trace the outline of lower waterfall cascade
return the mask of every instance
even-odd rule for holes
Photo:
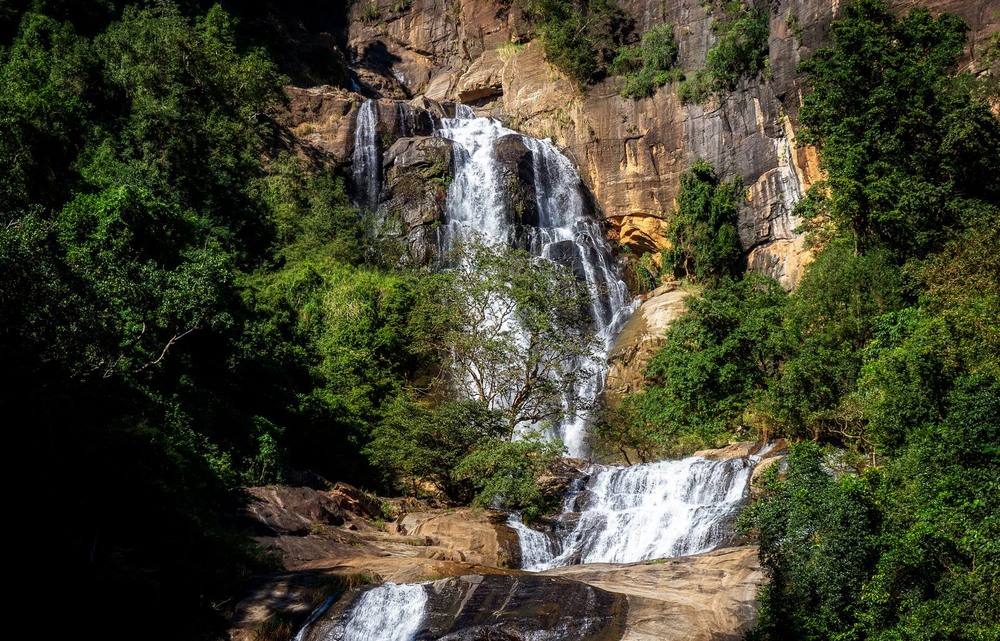
[[[514,514],[507,523],[518,532],[522,556],[521,569],[537,571],[568,565],[587,563],[631,563],[653,559],[692,555],[715,549],[733,537],[730,524],[747,495],[750,477],[758,456],[712,460],[697,455],[679,460],[661,461],[625,467],[591,465],[589,481],[583,489],[570,489],[564,501],[560,523],[574,517],[572,525],[560,527],[552,534],[531,529]],[[583,499],[583,509],[575,508]]]
[[[385,583],[363,593],[346,613],[334,629],[329,641],[411,641],[416,635],[423,619],[427,598],[426,590],[423,584],[407,584]]]

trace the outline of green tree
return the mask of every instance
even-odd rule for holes
[[[479,400],[490,409],[505,413],[509,438],[519,427],[557,420],[564,412],[562,401],[582,372],[577,366],[588,361],[595,349],[588,312],[590,305],[589,294],[568,268],[546,259],[534,258],[521,249],[493,246],[475,238],[448,257],[453,267],[427,282],[423,295],[418,296],[418,324],[419,348],[442,364],[440,385],[458,397]]]
[[[242,396],[229,387],[230,363],[246,311],[237,294],[238,269],[260,258],[261,243],[236,244],[267,233],[250,194],[260,168],[261,130],[250,117],[280,94],[280,80],[266,59],[238,48],[225,15],[216,8],[198,20],[186,18],[169,3],[127,11],[128,20],[115,22],[112,4],[38,2],[17,18],[17,33],[0,48],[0,205],[6,217],[0,233],[0,268],[3,272],[0,352],[15,381],[0,391],[3,415],[19,417],[15,450],[43,455],[48,464],[90,491],[68,493],[54,474],[39,482],[37,506],[60,504],[63,516],[75,524],[58,547],[38,542],[80,601],[81,629],[99,630],[107,638],[124,638],[143,626],[152,638],[212,638],[223,621],[219,605],[233,596],[242,577],[260,567],[246,541],[226,531],[224,516],[233,506],[230,492],[246,473],[263,476],[274,457],[267,438],[280,436],[281,427],[243,411]],[[150,611],[172,611],[176,616],[151,628],[145,619]],[[114,620],[98,615],[109,601],[122,606]]]
[[[857,605],[876,558],[880,515],[865,479],[850,475],[834,476],[826,467],[822,449],[814,443],[802,443],[791,449],[787,459],[787,473],[780,479],[777,466],[771,467],[765,486],[765,496],[740,515],[738,526],[744,532],[756,531],[760,549],[760,559],[770,581],[760,591],[760,620],[752,636],[756,638],[820,640],[865,638],[858,631]]]
[[[0,95],[0,153],[5,161],[0,169],[0,210],[13,214],[30,206],[57,207],[68,197],[77,180],[72,166],[79,148],[86,139],[92,117],[95,75],[93,54],[71,25],[37,13],[23,13],[16,36],[9,46],[0,47],[0,79],[4,87]]]
[[[551,497],[546,496],[540,489],[537,482],[539,476],[554,465],[563,453],[562,443],[546,439],[538,432],[531,432],[514,441],[503,438],[484,442],[466,457],[454,471],[459,477],[469,480],[477,491],[474,500],[475,505],[523,510],[524,517],[530,521],[548,508]]]
[[[435,407],[429,407],[406,396],[400,395],[388,410],[385,417],[372,431],[371,440],[364,450],[374,465],[382,470],[391,484],[415,496],[421,494],[421,486],[432,485],[439,494],[457,502],[469,502],[473,497],[473,485],[469,478],[457,470],[464,459],[482,447],[492,447],[507,434],[504,418],[499,412],[491,411],[478,401],[446,401]]]
[[[720,443],[744,430],[743,409],[775,380],[788,351],[782,321],[788,297],[776,280],[756,274],[749,274],[741,281],[725,279],[717,287],[686,299],[687,312],[672,323],[666,334],[664,344],[647,365],[645,390],[626,399],[626,405],[641,423],[649,424],[662,445],[679,444],[685,449]]]
[[[803,127],[803,141],[822,146],[822,163],[829,176],[819,188],[812,189],[804,206],[810,216],[828,216],[839,229],[852,232],[860,251],[879,243],[891,248],[900,258],[921,257],[940,246],[948,230],[959,224],[970,199],[995,202],[998,194],[996,176],[1000,171],[1000,126],[983,100],[975,97],[970,78],[952,75],[966,40],[967,24],[951,14],[932,15],[928,9],[919,6],[898,20],[882,0],[859,0],[846,6],[844,16],[832,23],[833,46],[819,50],[801,65],[813,90],[804,98],[800,117]]]
[[[886,466],[875,495],[886,515],[880,539],[881,555],[861,597],[862,622],[872,638],[945,638],[986,640],[1000,637],[1000,550],[1000,383],[994,377],[971,376],[958,380],[948,402],[950,409],[945,419],[914,426],[904,449]]]
[[[831,438],[838,441],[855,441],[860,433],[858,412],[853,410],[850,403],[862,365],[862,351],[875,336],[875,318],[906,306],[902,276],[888,251],[874,251],[865,256],[856,256],[849,241],[832,242],[817,255],[795,293],[790,298],[785,324],[788,342],[794,349],[775,384],[769,388],[767,403],[782,432],[787,435]]]
[[[665,264],[672,265],[675,273],[697,281],[710,280],[736,272],[737,262],[742,253],[737,227],[739,209],[745,198],[745,190],[739,176],[724,182],[717,176],[711,164],[705,161],[698,161],[681,176],[681,191],[678,197],[678,205],[671,218],[666,234],[671,246],[664,254]]]

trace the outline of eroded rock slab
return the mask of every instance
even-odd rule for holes
[[[545,571],[541,575],[571,578],[612,592],[628,595],[629,607],[623,641],[739,641],[757,620],[756,594],[766,579],[757,559],[757,546],[739,546],[692,556],[625,565],[595,564],[564,567]]]
[[[628,601],[625,596],[573,580],[525,574],[521,575],[470,575],[443,579],[422,585],[426,596],[425,613],[415,637],[416,641],[491,641],[501,639],[505,641],[614,641],[621,638],[626,628]],[[351,606],[367,589],[353,590],[310,626],[305,636],[306,641],[337,639],[351,618]]]
[[[686,311],[685,300],[693,291],[682,287],[679,281],[670,281],[649,293],[623,327],[610,350],[608,358],[609,366],[605,394],[607,402],[614,407],[624,396],[639,391],[645,380],[644,371],[650,360],[663,343],[665,334],[671,323]]]

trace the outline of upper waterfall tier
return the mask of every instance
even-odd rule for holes
[[[579,178],[571,163],[550,141],[531,138],[504,127],[496,120],[476,117],[468,107],[457,105],[455,118],[444,118],[435,135],[453,141],[455,149],[454,178],[448,191],[447,220],[441,241],[445,249],[473,238],[489,243],[524,247],[534,256],[568,265],[585,284],[591,299],[591,313],[598,347],[592,358],[566,364],[566,372],[582,372],[564,400],[565,416],[550,434],[563,440],[571,457],[587,456],[586,431],[589,409],[597,401],[605,382],[607,352],[618,331],[634,307],[599,224],[589,212]],[[529,166],[530,189],[522,189],[533,196],[533,202],[522,203],[511,197],[510,190],[520,188],[517,184],[512,185],[501,168],[500,152],[512,148],[518,149],[520,167]]]
[[[438,139],[452,164],[440,225],[420,229],[425,237],[436,238],[438,257],[448,256],[450,249],[473,240],[490,245],[508,245],[526,250],[536,258],[555,262],[570,268],[589,295],[589,315],[597,348],[591,356],[560,364],[563,418],[546,428],[548,437],[561,439],[569,456],[581,459],[590,456],[586,438],[590,412],[604,391],[608,352],[620,329],[635,307],[600,223],[594,213],[573,164],[549,141],[532,138],[507,128],[495,119],[477,117],[466,105],[455,105],[453,118],[417,114],[413,106],[400,103],[390,110],[385,103],[369,100],[360,108],[355,131],[354,180],[357,202],[368,209],[388,208],[388,200],[398,209],[411,210],[420,206],[412,200],[388,195],[393,188],[390,182],[399,165],[383,174],[383,149],[390,139],[401,136],[410,140]],[[498,321],[504,329],[517,333],[510,320]],[[399,158],[391,157],[386,166]]]

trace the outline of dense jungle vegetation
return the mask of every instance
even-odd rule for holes
[[[591,352],[578,283],[567,270],[534,262],[525,252],[492,250],[473,243],[462,249],[475,277],[397,268],[397,244],[376,236],[367,214],[352,206],[343,177],[307,164],[282,148],[273,117],[287,74],[338,66],[271,52],[280,42],[258,22],[240,22],[235,15],[263,13],[263,5],[202,3],[29,0],[0,4],[0,203],[4,216],[0,239],[0,353],[10,372],[0,398],[13,438],[12,451],[31,452],[39,470],[26,515],[51,527],[29,544],[72,598],[77,626],[113,638],[133,638],[138,624],[147,638],[218,638],[241,583],[252,573],[275,569],[272,559],[241,536],[230,521],[242,487],[320,477],[383,492],[408,491],[419,477],[448,500],[503,503],[535,512],[547,499],[535,489],[535,477],[562,449],[533,435],[511,443],[512,427],[522,420],[545,422],[562,410],[545,373],[565,359]],[[484,320],[457,300],[507,305],[529,331],[527,347],[505,333],[467,332]],[[474,401],[462,400],[446,384],[449,371],[476,372]],[[170,612],[151,629],[149,612]]]
[[[811,86],[800,112],[804,140],[819,147],[826,176],[799,205],[816,255],[800,285],[790,295],[764,276],[740,275],[732,244],[741,185],[720,180],[708,165],[696,164],[684,178],[663,264],[701,288],[688,302],[689,312],[670,327],[665,345],[648,366],[648,389],[628,399],[601,427],[612,452],[626,441],[641,459],[736,438],[790,438],[794,443],[786,470],[770,469],[764,496],[741,516],[741,529],[760,537],[761,558],[772,582],[762,591],[762,614],[754,639],[964,639],[982,641],[1000,638],[1000,258],[1000,125],[988,102],[997,100],[998,38],[984,58],[993,72],[979,77],[955,71],[969,28],[957,18],[916,8],[897,20],[881,0],[857,0],[832,24],[832,45],[816,52],[800,66]]]
[[[543,279],[524,254],[467,247],[476,280],[396,267],[395,252],[352,204],[343,177],[311,167],[281,149],[272,116],[290,74],[310,82],[318,64],[287,57],[271,34],[246,21],[256,2],[80,0],[0,0],[0,355],[9,372],[0,395],[12,451],[31,465],[22,518],[40,532],[26,536],[29,554],[71,600],[74,627],[120,638],[178,639],[218,639],[238,588],[251,573],[274,568],[272,560],[236,532],[228,518],[245,485],[297,481],[303,471],[381,491],[415,492],[418,478],[449,500],[543,509],[533,475],[559,454],[558,444],[508,439],[518,419],[553,419],[557,392],[541,382],[521,389],[502,388],[513,372],[543,372],[555,359],[592,350],[579,315],[581,293],[569,274],[555,268]],[[650,385],[602,425],[609,445],[650,458],[732,438],[787,437],[801,443],[741,523],[759,537],[770,577],[758,637],[773,639],[997,639],[1000,583],[1000,257],[1000,128],[986,101],[998,99],[995,42],[992,77],[955,73],[967,29],[959,20],[918,9],[898,20],[875,0],[858,0],[834,26],[831,47],[815,53],[802,67],[812,88],[800,113],[805,135],[822,150],[827,177],[800,205],[818,254],[800,287],[791,295],[760,276],[743,276],[734,227],[742,183],[700,162],[687,173],[664,264],[701,290],[649,368]],[[613,2],[589,0],[586,12],[565,13],[567,1],[532,2],[541,35],[582,84],[619,72],[636,99],[675,78],[676,40],[665,27],[638,37]],[[455,299],[517,301],[518,313],[545,350],[519,351],[509,338],[460,332],[477,321]],[[734,55],[717,54],[718,90],[735,77],[762,72],[756,13],[735,11],[724,38]],[[447,395],[441,372],[475,368],[485,357],[502,366],[472,402]],[[524,401],[507,410],[489,400],[506,393]],[[335,77],[339,61],[322,59]]]

